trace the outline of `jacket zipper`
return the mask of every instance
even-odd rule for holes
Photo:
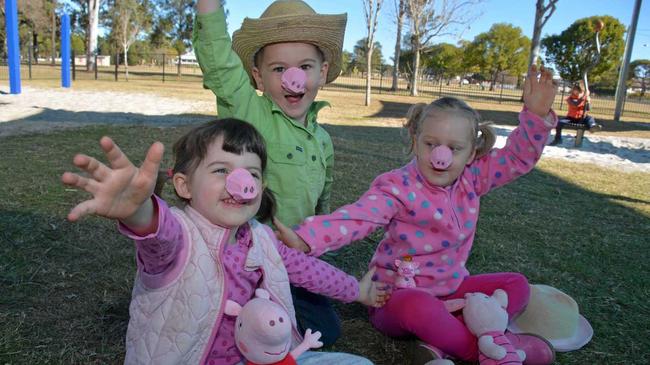
[[[222,276],[223,282],[221,293],[221,297],[222,299],[220,304],[219,309],[215,323],[211,330],[213,332],[216,327],[218,332],[218,324],[221,322],[225,308],[225,305],[227,298],[223,298],[226,292],[227,281],[225,277],[225,272],[223,269],[223,265],[220,259],[222,257],[224,248],[225,246],[224,241],[229,239],[230,229],[226,229],[217,251],[218,256],[215,259],[215,261],[218,273]],[[200,364],[204,364],[211,349],[210,343],[206,343],[206,346],[204,350],[202,355]],[[211,332],[208,342],[212,337],[212,332]]]

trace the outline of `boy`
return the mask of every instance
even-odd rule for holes
[[[329,103],[315,100],[319,87],[334,80],[340,73],[342,45],[347,18],[346,14],[334,15],[320,15],[301,0],[278,0],[271,4],[258,19],[245,18],[241,28],[234,33],[232,43],[226,29],[225,16],[218,0],[198,0],[193,45],[204,76],[204,87],[211,89],[217,98],[217,110],[220,117],[233,117],[248,121],[255,126],[266,139],[269,157],[266,179],[277,200],[277,219],[290,227],[311,215],[329,213],[329,200],[332,181],[333,147],[330,136],[316,121],[317,112]],[[326,345],[332,344],[340,336],[340,321],[326,298],[292,287],[297,318],[301,331],[308,328],[322,332],[321,341]],[[255,87],[264,93],[260,96],[256,93]]]
[[[556,131],[554,139],[549,145],[553,146],[561,143],[562,139],[561,135],[563,126],[569,123],[577,123],[586,125],[591,133],[602,129],[601,125],[596,123],[595,119],[591,116],[586,114],[586,105],[590,102],[589,91],[587,87],[583,96],[583,90],[582,83],[577,83],[573,85],[571,93],[566,99],[568,110],[566,117],[559,119],[556,127]]]

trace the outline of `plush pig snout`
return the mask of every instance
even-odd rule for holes
[[[248,170],[240,168],[237,168],[228,175],[226,179],[226,189],[235,200],[241,203],[244,203],[252,200],[256,198],[259,192],[258,193],[257,185],[255,180]]]
[[[453,154],[450,148],[443,145],[441,145],[434,148],[431,152],[430,161],[434,169],[440,170],[444,170],[448,169],[452,162],[453,158]]]
[[[292,94],[301,94],[305,92],[305,86],[307,78],[306,72],[299,68],[291,67],[285,71],[282,75],[282,88],[286,91]]]

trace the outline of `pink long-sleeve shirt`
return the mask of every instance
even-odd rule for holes
[[[386,232],[368,266],[377,268],[375,279],[389,284],[394,283],[397,274],[396,259],[403,260],[408,256],[419,265],[414,278],[417,287],[426,289],[436,296],[444,296],[453,293],[469,273],[465,266],[474,238],[479,211],[480,197],[493,189],[503,185],[530,171],[539,159],[550,131],[558,120],[553,111],[544,119],[524,109],[519,115],[520,125],[510,133],[504,148],[492,150],[466,167],[457,180],[448,187],[431,186],[419,171],[415,159],[401,168],[382,174],[375,179],[366,193],[354,203],[341,207],[331,214],[307,218],[295,231],[311,248],[311,254],[316,256],[363,238],[381,226]]]
[[[354,301],[359,296],[359,285],[355,278],[316,258],[308,256],[303,253],[289,248],[277,240],[269,228],[269,232],[286,268],[291,283],[313,292],[346,302]],[[159,226],[157,232],[146,236],[137,236],[121,223],[119,228],[122,233],[135,240],[138,268],[150,274],[159,274],[173,266],[173,262],[185,248],[185,241],[180,223],[163,200],[155,196],[154,203],[157,207]],[[238,228],[236,235],[236,242],[229,244],[225,247],[219,264],[223,266],[229,289],[224,298],[232,300],[243,306],[248,301],[252,299],[262,277],[262,271],[245,271],[244,266],[249,249],[252,242],[252,236],[248,222]],[[234,336],[235,317],[223,316],[205,365],[231,365],[242,361],[243,357],[235,345]],[[158,283],[162,286],[166,283]]]

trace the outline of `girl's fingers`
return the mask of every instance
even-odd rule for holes
[[[90,193],[93,193],[95,189],[91,179],[69,172],[65,172],[61,178],[62,182],[67,185],[78,189],[82,189]]]
[[[104,152],[110,164],[113,169],[118,169],[127,167],[132,164],[130,161],[117,145],[113,141],[110,137],[105,136],[100,139],[100,145]]]
[[[159,142],[155,142],[149,149],[145,159],[141,166],[141,171],[146,175],[153,176],[157,175],[158,171],[164,152],[164,148],[163,144]]]
[[[85,171],[95,179],[98,181],[103,181],[107,177],[109,173],[109,169],[105,165],[94,158],[83,154],[77,154],[73,160],[73,164],[80,169]]]
[[[96,209],[94,200],[87,200],[75,206],[69,213],[67,217],[68,220],[74,222],[86,215],[93,214],[96,212]]]

